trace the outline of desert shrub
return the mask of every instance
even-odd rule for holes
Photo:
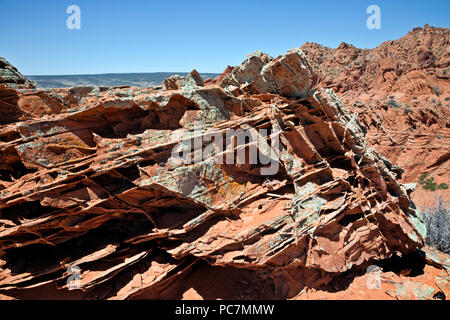
[[[425,173],[421,175],[418,182],[423,188],[425,190],[429,191],[446,190],[448,189],[448,185],[445,183],[437,184],[434,179],[434,177],[428,178],[428,174]]]
[[[432,177],[430,178],[425,180],[423,184],[422,183],[423,189],[430,191],[436,191],[436,190],[438,186],[436,182],[434,181],[434,177]]]
[[[444,75],[448,74],[447,73],[447,69],[444,69],[443,72]]]
[[[450,101],[450,97],[447,97],[443,100],[447,101]]]
[[[422,184],[428,176],[428,175],[427,173],[423,173],[419,178],[419,183],[420,183]]]
[[[437,97],[438,96],[439,98],[440,94],[440,90],[439,87],[435,86],[433,86],[433,89]]]
[[[432,246],[441,251],[446,253],[450,253],[450,209],[448,203],[445,203],[442,196],[440,196],[435,205],[429,207],[424,210],[424,219],[426,223],[427,228],[426,245]]]
[[[404,113],[407,114],[411,113],[413,112],[409,104],[407,104],[404,110]]]
[[[394,100],[391,100],[387,101],[387,103],[388,104],[392,107],[397,108],[401,108],[401,105],[399,104]]]

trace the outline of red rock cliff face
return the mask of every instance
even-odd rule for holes
[[[211,286],[217,288],[202,295],[211,298],[293,298],[306,287],[316,288],[351,270],[362,268],[375,261],[413,252],[423,245],[423,229],[409,196],[411,188],[398,182],[399,171],[367,144],[364,128],[331,90],[311,89],[316,76],[302,51],[295,49],[275,59],[259,52],[251,55],[239,66],[206,85],[195,71],[185,78],[173,77],[167,80],[163,89],[122,87],[116,88],[89,87],[52,90],[15,89],[5,88],[1,103],[16,111],[5,118],[0,129],[0,293],[7,297],[23,298],[52,297],[98,299],[159,298],[176,297],[184,276],[208,270],[205,275],[220,274]],[[221,296],[221,288],[237,278],[225,274],[248,276],[256,284],[249,289],[243,281]],[[231,128],[246,133],[244,140],[236,130],[229,135]],[[251,159],[251,149],[259,155]]]
[[[450,31],[446,28],[436,28],[426,25],[425,28],[416,28],[400,39],[386,42],[374,49],[359,49],[344,43],[334,50],[312,43],[305,44],[302,48],[318,75],[319,86],[333,88],[351,111],[358,113],[360,122],[368,128],[367,142],[395,165],[402,166],[405,170],[401,182],[418,182],[423,173],[435,179],[439,183],[449,184],[450,134]],[[420,188],[420,192],[414,193],[414,198],[421,207],[434,195]],[[449,201],[448,190],[441,190]]]

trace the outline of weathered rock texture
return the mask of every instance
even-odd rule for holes
[[[89,87],[43,91],[4,89],[11,93],[0,101],[17,112],[6,120],[0,128],[0,293],[7,297],[25,298],[52,297],[119,299],[144,297],[167,298],[182,282],[176,281],[207,266],[219,271],[248,272],[259,281],[257,286],[241,292],[233,298],[293,298],[306,287],[316,288],[329,282],[343,273],[398,254],[408,254],[422,247],[424,231],[409,196],[410,188],[397,182],[398,171],[365,142],[365,129],[331,90],[311,89],[315,77],[302,51],[295,49],[275,59],[261,53],[252,54],[242,65],[230,70],[217,84],[210,82],[205,86],[195,71],[185,79],[166,80],[164,89],[114,88]],[[228,156],[236,160],[238,149],[250,150],[255,144],[255,139],[236,146],[226,135],[227,130],[240,128],[254,135],[259,141],[257,146],[262,156],[257,164],[219,164]],[[214,151],[202,161],[189,165],[174,156],[173,150],[181,150],[180,142],[192,141],[195,148],[187,154],[193,159],[206,150],[212,132],[224,147],[222,152]],[[76,266],[80,271],[80,290],[68,290],[67,282]],[[268,158],[280,167],[275,175],[263,175],[261,169],[266,167]],[[200,133],[193,131],[196,120],[203,124]],[[278,153],[273,143],[278,136],[280,140]],[[217,279],[211,286],[220,286],[225,279]],[[259,129],[266,129],[270,135],[261,135]]]
[[[0,85],[5,84],[10,87],[17,88],[35,88],[35,83],[25,78],[17,69],[17,68],[12,65],[4,58],[0,56]]]
[[[352,300],[356,299],[371,300],[387,300],[391,299],[400,300],[424,300],[445,299],[450,293],[449,275],[450,269],[450,261],[449,256],[430,247],[425,247],[417,253],[398,258],[398,257],[377,263],[382,267],[375,268],[372,272],[362,272],[356,275],[350,272],[338,277],[329,284],[320,288],[305,290],[295,298],[301,300],[327,299],[340,300]],[[374,280],[378,280],[378,287],[374,287]]]
[[[227,88],[227,86],[236,87],[242,87],[242,90],[251,94],[271,93],[278,94],[288,97],[295,97],[299,98],[307,96],[313,80],[313,72],[304,54],[300,49],[296,48],[287,52],[287,54],[274,59],[267,55],[261,52],[256,52],[248,57],[241,65],[237,67],[226,77],[220,82],[221,86]]]
[[[349,110],[358,113],[360,122],[368,128],[367,142],[395,165],[399,165],[405,169],[401,182],[418,182],[420,175],[427,174],[439,183],[449,184],[450,152],[450,30],[446,28],[435,28],[427,25],[423,28],[416,28],[400,39],[386,42],[374,49],[359,49],[343,42],[336,50],[313,43],[306,43],[302,48],[318,76],[318,86],[333,88],[344,102]],[[413,194],[415,201],[423,206],[427,194],[432,194],[422,190]],[[450,195],[447,189],[444,194],[449,202]]]
[[[4,58],[0,56],[0,125],[19,121],[24,114],[26,113],[25,110],[20,108],[19,103],[19,93],[14,89],[29,89],[34,88],[34,83],[28,80],[13,66]]]

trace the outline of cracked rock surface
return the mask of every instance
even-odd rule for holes
[[[96,299],[164,298],[171,296],[181,282],[207,270],[212,270],[223,277],[211,277],[210,286],[227,286],[227,273],[240,272],[258,280],[258,285],[231,298],[293,298],[305,288],[319,288],[346,272],[395,255],[412,253],[423,246],[424,227],[410,199],[411,188],[397,181],[396,169],[366,143],[366,129],[330,89],[311,89],[316,77],[301,50],[295,49],[275,59],[258,51],[219,81],[203,81],[195,70],[186,79],[174,78],[166,80],[163,88],[105,87],[85,87],[49,90],[0,88],[0,103],[11,111],[1,119],[0,134],[0,295],[12,298],[50,297]],[[237,136],[226,136],[230,129],[245,131],[249,136],[239,145]],[[246,153],[254,147],[258,152],[258,160],[251,164]],[[266,174],[268,164],[277,166],[276,173]]]

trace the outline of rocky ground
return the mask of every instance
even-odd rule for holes
[[[448,29],[415,29],[404,38],[370,51],[343,45],[334,50],[310,44],[275,58],[259,52],[250,55],[239,67],[229,68],[217,78],[203,80],[195,70],[186,77],[173,76],[164,81],[164,87],[87,87],[38,90],[4,59],[0,81],[0,298],[9,299],[315,299],[440,299],[449,295],[449,256],[424,246],[425,228],[421,214],[410,198],[418,193],[410,183],[420,178],[427,187],[425,173],[444,184],[448,159],[448,106],[426,103],[433,95],[425,86],[438,84],[439,98],[445,100],[449,88],[445,70],[449,62]],[[389,60],[393,48],[417,48],[417,61],[406,64],[400,60],[400,50]],[[409,90],[417,95],[417,105],[410,105],[411,113],[391,104],[409,102]],[[405,157],[411,158],[404,170],[399,166]],[[251,149],[259,154],[255,162],[250,161]],[[407,85],[415,73],[419,80],[411,86]],[[433,156],[424,154],[424,147],[432,147]],[[418,156],[427,163],[416,169]],[[248,135],[241,142],[238,128]],[[348,75],[359,74],[352,83]],[[392,64],[387,70],[383,58]]]

